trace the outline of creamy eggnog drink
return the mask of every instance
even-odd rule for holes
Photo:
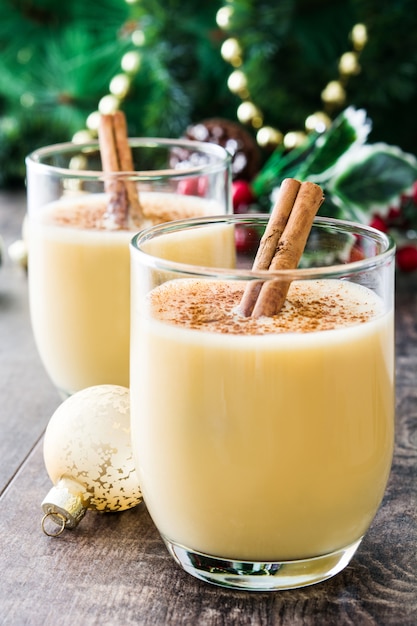
[[[130,285],[129,242],[137,228],[131,223],[130,228],[113,231],[103,227],[107,199],[104,195],[87,195],[81,199],[62,200],[46,207],[29,224],[30,256],[30,302],[32,323],[36,342],[46,368],[58,388],[71,392],[95,384],[110,383],[125,386],[129,385]],[[189,196],[146,192],[141,196],[149,224],[176,218],[218,214],[222,210],[217,203]],[[177,258],[186,262],[229,265],[233,262],[231,249],[220,238],[213,257],[212,246],[205,252],[204,241],[200,239],[198,247],[187,248],[187,241],[177,243]]]
[[[244,317],[239,309],[246,283],[237,269],[234,277],[195,269],[195,276],[184,273],[148,291],[134,266],[147,264],[146,255],[137,254],[134,241],[132,252],[131,420],[133,446],[144,499],[152,517],[173,556],[187,571],[202,579],[228,586],[255,589],[287,588],[318,582],[338,572],[348,563],[372,521],[381,502],[391,467],[394,430],[393,302],[387,305],[388,286],[382,289],[381,275],[373,277],[380,293],[373,291],[372,271],[347,278],[350,272],[308,277],[308,269],[302,280],[293,280],[280,313],[270,317]],[[360,285],[362,275],[368,286]]]
[[[129,177],[129,185],[133,182],[142,213],[140,220],[129,208],[121,223],[114,222],[110,212],[114,198],[104,187],[104,172],[88,171],[89,160],[97,159],[97,147],[87,149],[71,145],[46,148],[28,158],[28,189],[29,209],[28,230],[30,311],[35,340],[44,365],[52,380],[64,395],[98,384],[129,385],[130,279],[129,242],[135,232],[149,225],[184,218],[225,213],[228,208],[229,179],[227,173],[229,158],[226,153],[217,154],[213,165],[209,145],[201,151],[197,144],[187,142],[187,149],[199,154],[203,162],[190,173],[183,164],[180,170],[166,168],[161,171],[145,171]],[[149,167],[155,157],[160,168],[178,143],[170,140],[138,140],[131,151]],[[200,242],[198,254],[181,242],[177,243],[179,261],[210,264],[232,263],[225,258],[226,251],[220,243],[212,258],[206,256],[204,242]],[[199,196],[182,193],[183,183],[202,177],[205,181],[204,194]],[[86,159],[85,171],[79,172],[68,167],[77,159]],[[67,163],[66,170],[59,167],[60,159]]]

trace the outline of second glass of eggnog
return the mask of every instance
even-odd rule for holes
[[[171,238],[205,239],[205,245],[216,248],[219,228],[228,241],[234,228],[248,229],[248,235],[261,236],[268,216],[243,215],[181,221],[145,230],[134,238],[131,245],[132,312],[131,317],[131,431],[136,466],[146,505],[172,556],[187,571],[200,579],[227,587],[261,591],[293,588],[320,582],[338,573],[350,562],[381,504],[391,467],[394,435],[394,377],[393,302],[394,246],[389,237],[369,227],[316,217],[299,269],[264,272],[249,271],[253,258],[236,254],[236,269],[211,268],[168,260],[164,253]],[[273,281],[291,282],[282,311],[270,317],[242,316],[239,306],[246,284]]]
[[[98,142],[83,145],[65,144],[41,148],[27,157],[28,226],[26,230],[28,239],[30,311],[35,340],[43,363],[52,380],[64,396],[89,386],[104,384],[129,385],[130,272],[129,243],[133,234],[145,226],[181,218],[222,214],[230,211],[230,155],[221,147],[213,144],[177,140],[148,138],[129,140],[134,170],[107,174],[103,172]],[[131,185],[140,203],[142,217],[132,211],[121,224],[109,218],[109,209],[112,199],[105,187],[110,177],[113,183]],[[221,255],[212,260],[182,244],[178,251],[178,259],[207,264],[225,262],[221,248],[216,252]]]

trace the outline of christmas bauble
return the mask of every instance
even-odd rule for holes
[[[45,466],[54,486],[41,504],[45,514],[51,516],[57,523],[70,528],[76,526],[88,509],[104,512],[125,510],[138,504],[142,497],[133,461],[130,436],[130,397],[128,388],[114,385],[100,385],[81,390],[64,401],[53,414],[47,426],[44,441],[44,456]]]

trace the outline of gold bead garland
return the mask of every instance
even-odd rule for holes
[[[234,68],[227,81],[228,89],[240,98],[241,102],[237,109],[237,118],[242,124],[251,126],[256,132],[256,140],[261,147],[276,147],[282,143],[286,149],[291,149],[301,144],[305,139],[307,133],[325,131],[331,123],[330,113],[342,107],[346,100],[346,83],[350,77],[358,74],[361,70],[359,57],[368,39],[366,25],[358,23],[353,26],[350,36],[353,50],[346,51],[339,59],[338,68],[339,76],[325,86],[321,93],[324,110],[309,114],[304,123],[304,130],[294,130],[284,134],[278,129],[264,124],[264,114],[252,100],[248,85],[248,79],[242,67],[244,52],[238,38],[231,36],[225,39],[220,50],[222,58]],[[98,104],[98,110],[91,113],[86,120],[86,129],[77,132],[73,137],[74,142],[87,142],[97,136],[99,116],[116,111],[128,94],[135,75],[140,71],[142,58],[140,49],[146,44],[146,36],[143,30],[138,27],[129,34],[134,48],[123,55],[120,66],[122,70],[114,76],[109,84],[109,93],[102,97]],[[216,12],[216,24],[226,33],[230,30],[234,11],[233,0],[229,0]],[[128,4],[134,4],[139,0],[124,0]]]
[[[236,94],[240,96],[242,100],[249,97],[248,86],[246,76],[241,70],[237,69],[229,75],[227,83],[228,87],[231,92]]]
[[[100,114],[108,114],[113,113],[120,108],[122,102],[128,94],[133,80],[135,76],[140,70],[142,61],[142,57],[140,49],[146,44],[146,37],[144,31],[138,27],[130,32],[130,39],[135,49],[126,52],[122,57],[120,65],[121,71],[112,78],[109,84],[109,93],[103,96],[99,101],[97,110],[92,112],[87,118],[86,123],[86,128],[74,134],[71,140],[75,143],[87,143],[97,137]],[[134,4],[139,0],[125,0],[126,3],[130,5]]]
[[[284,135],[279,129],[264,125],[263,113],[256,104],[252,101],[248,87],[248,81],[243,69],[243,52],[241,44],[237,38],[232,36],[225,39],[221,48],[222,58],[236,69],[230,74],[227,84],[230,91],[240,97],[242,102],[237,109],[237,117],[240,122],[246,125],[251,125],[257,132],[256,137],[258,144],[262,147],[274,147],[283,143],[285,148],[290,149],[299,145],[306,139],[306,134],[314,131],[323,133],[332,122],[328,113],[340,108],[346,103],[346,84],[349,77],[358,74],[361,70],[359,62],[359,56],[367,42],[368,38],[366,25],[357,23],[352,29],[350,36],[353,49],[346,52],[339,59],[338,68],[339,74],[338,79],[329,82],[321,92],[321,98],[324,105],[324,110],[313,113],[306,118],[304,125],[305,131],[298,130],[289,132]],[[224,6],[219,9],[216,15],[216,23],[225,33],[231,30],[234,9],[232,0],[228,0]]]
[[[223,43],[221,47],[221,54],[224,60],[228,62],[235,67],[239,67],[242,63],[242,50],[239,43],[236,38],[227,38]]]

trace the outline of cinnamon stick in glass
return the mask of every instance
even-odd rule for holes
[[[132,154],[128,139],[128,133],[125,115],[122,111],[116,111],[113,116],[114,131],[115,137],[115,141],[119,159],[119,167],[120,171],[129,172],[133,172],[135,168],[133,162]],[[143,211],[140,203],[138,191],[136,183],[132,180],[125,179],[124,183],[126,190],[128,203],[130,206],[130,214],[135,223],[140,223],[143,219]]]
[[[112,175],[118,172],[134,172],[131,150],[128,141],[126,120],[124,115],[121,111],[117,111],[113,114],[100,115],[99,141],[103,172],[111,175],[105,178],[105,189],[110,198],[107,210],[106,220],[109,227],[118,228],[126,228],[130,208],[132,218],[140,222],[143,216],[142,210],[139,200],[136,185],[133,181],[122,179]]]
[[[269,271],[286,270],[296,269],[303,253],[315,216],[323,200],[323,192],[319,186],[310,182],[303,182],[300,187],[286,225],[278,243],[276,250],[269,267]],[[285,301],[291,281],[279,279],[267,281],[263,284],[252,313],[252,317],[271,316],[278,314]]]
[[[308,238],[314,218],[323,200],[323,193],[321,187],[311,182],[302,182],[289,178],[282,182],[278,198],[271,215],[253,264],[253,271],[267,270],[271,271],[295,269],[298,265]],[[248,317],[272,316],[278,314],[285,301],[291,281],[287,280],[278,279],[274,280],[250,282],[246,288],[239,306],[239,312]]]
[[[288,178],[283,181],[280,188],[278,197],[270,216],[267,226],[260,242],[258,250],[253,263],[252,270],[268,270],[271,262],[293,206],[301,184],[298,180]],[[262,286],[262,281],[248,283],[239,306],[239,312],[247,318],[251,315]]]

